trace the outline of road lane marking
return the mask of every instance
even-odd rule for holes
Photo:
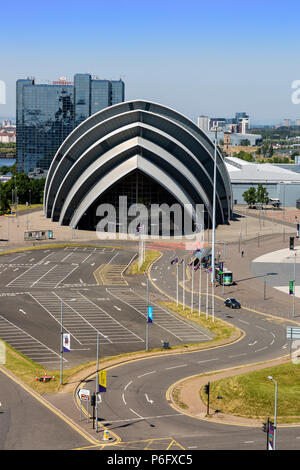
[[[137,377],[137,378],[141,378],[145,376],[156,372],[157,371],[152,371],[148,372]]]
[[[255,353],[258,352],[262,351],[268,348],[266,347],[268,346],[264,347],[260,349],[255,351]]]
[[[174,413],[172,414],[163,415],[157,416],[153,416],[141,417],[140,419],[144,420],[155,419],[159,419],[168,417],[181,416],[186,416],[181,413]],[[113,420],[103,421],[100,423],[103,425],[113,423],[129,422],[136,421],[136,418],[130,418],[128,419]],[[134,411],[135,410],[130,409],[132,412],[136,414]]]
[[[203,360],[201,361],[197,361],[197,363],[204,363],[214,361],[220,360],[218,358],[214,358],[214,359]]]
[[[167,370],[178,368],[187,366],[187,364],[183,364],[181,365],[174,366],[166,368],[164,369]]]
[[[130,412],[131,411],[135,414],[141,419],[143,420],[146,418],[144,418],[136,412],[130,408]]]
[[[145,393],[146,400],[151,404],[152,404],[155,402],[151,399],[149,399],[148,395]]]
[[[230,358],[238,357],[246,355],[248,353],[242,353],[240,354],[228,356]]]
[[[132,381],[131,381],[124,387],[124,391],[127,389],[130,384],[132,384]]]
[[[249,325],[249,322],[239,319],[238,320],[238,321],[243,323]]]

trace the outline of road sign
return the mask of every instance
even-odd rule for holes
[[[286,331],[286,335],[287,339],[300,339],[300,327],[287,327]]]
[[[89,401],[90,399],[90,391],[87,389],[80,389],[78,393],[79,397],[82,401]]]
[[[63,336],[63,352],[70,352],[70,334],[66,333],[64,333]]]
[[[106,392],[107,371],[99,371],[99,392]]]
[[[148,306],[148,317],[147,319],[148,323],[152,323],[153,319],[153,308],[152,306]]]

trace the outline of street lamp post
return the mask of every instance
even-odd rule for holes
[[[147,317],[146,326],[146,351],[150,350],[149,349],[149,327],[148,316],[149,298],[149,279],[147,274],[146,287],[147,285],[147,295],[146,293],[147,299],[147,306],[146,319]]]
[[[192,313],[194,301],[194,296],[193,298],[194,290],[194,263],[193,261],[191,266],[192,274],[192,284],[191,301],[191,313]]]
[[[98,396],[99,388],[98,390],[99,378],[99,358],[100,342],[99,333],[97,330],[97,361],[96,384],[95,390],[96,402],[96,432],[98,432]]]
[[[60,366],[60,383],[62,386],[63,380],[63,301],[61,300],[61,313],[60,317],[61,331],[61,349]]]
[[[292,317],[295,317],[295,297],[296,281],[296,258],[297,254],[295,251],[294,262],[294,285],[293,302],[293,308]]]
[[[201,296],[202,282],[202,278],[201,280],[202,274],[202,270],[201,261],[200,259],[199,274],[199,309],[198,314],[200,317],[201,311]]]
[[[185,308],[185,260],[183,257],[183,286],[182,284],[183,290],[183,311]]]
[[[214,321],[214,295],[215,273],[215,236],[216,214],[216,172],[217,150],[217,127],[215,130],[215,138],[214,161],[214,166],[213,189],[213,209],[212,232],[212,260],[211,264],[212,270],[211,276],[212,292],[212,321]]]
[[[179,293],[178,278],[178,261],[176,264],[176,305],[178,308],[178,299]]]
[[[206,271],[207,274],[206,279],[206,319],[208,319],[208,285],[209,271]]]
[[[275,384],[275,398],[274,415],[274,446],[273,448],[275,451],[276,447],[276,441],[277,423],[277,395],[278,383],[272,376],[268,376],[268,379],[274,382]]]
[[[61,305],[60,312],[60,317],[61,333],[60,331],[61,339],[61,347],[60,366],[60,383],[62,386],[63,380],[63,301],[61,298],[60,307]],[[75,297],[74,299],[70,299],[70,302],[76,301],[77,300]]]

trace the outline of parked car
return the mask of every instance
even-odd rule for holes
[[[234,298],[227,298],[224,302],[225,306],[232,308],[241,308],[241,304]]]

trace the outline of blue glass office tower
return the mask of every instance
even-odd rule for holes
[[[35,84],[34,79],[18,80],[16,86],[17,103],[16,108],[17,142],[17,171],[27,173],[35,168],[48,169],[57,150],[61,144],[76,126],[93,114],[107,107],[124,101],[124,84],[123,80],[115,81],[92,79],[91,74],[75,74],[73,83],[61,80],[52,84]]]

